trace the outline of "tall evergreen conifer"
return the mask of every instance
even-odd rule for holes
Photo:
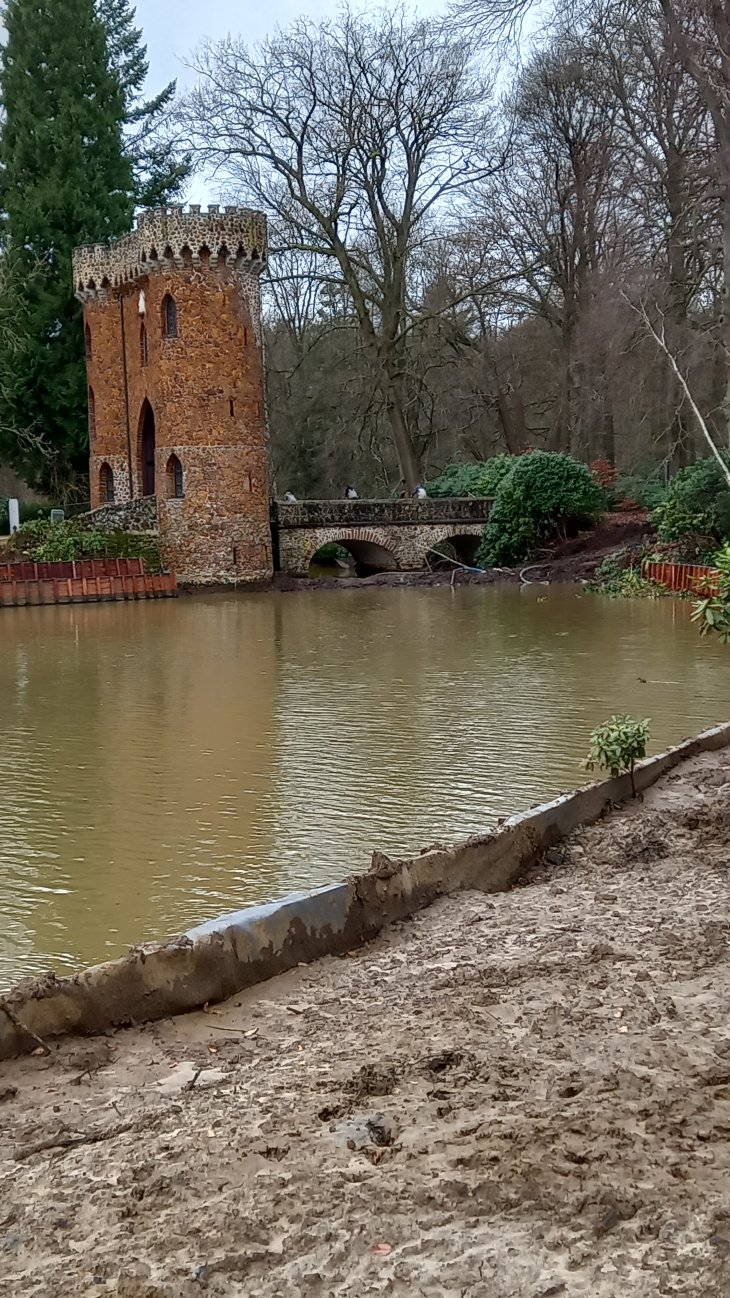
[[[71,254],[77,244],[121,234],[129,228],[133,205],[133,169],[123,147],[124,96],[117,76],[110,67],[106,34],[91,0],[8,0],[4,15],[7,37],[0,61],[0,90],[5,116],[0,142],[0,204],[4,218],[4,254],[13,269],[9,290],[17,296],[25,330],[10,355],[0,354],[0,456],[18,468],[33,484],[64,496],[80,490],[87,457],[86,392],[80,310],[73,294]]]

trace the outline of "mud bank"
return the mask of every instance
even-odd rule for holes
[[[0,1065],[0,1292],[24,1298],[79,1298],[106,1293],[121,1298],[290,1298],[376,1298],[626,1298],[725,1298],[730,1289],[730,1086],[728,860],[730,849],[730,751],[687,761],[634,803],[549,850],[520,887],[504,893],[460,892],[385,930],[362,949],[291,971],[214,1009],[89,1041],[66,1040],[47,1058],[33,1057]]]
[[[595,822],[610,805],[625,801],[632,793],[628,776],[595,783],[507,820],[501,827],[452,846],[427,848],[417,857],[395,860],[375,851],[369,873],[351,876],[347,881],[228,914],[168,940],[134,946],[126,956],[60,979],[52,974],[19,983],[0,1000],[0,1059],[43,1047],[49,1040],[72,1032],[88,1034],[174,1015],[220,1000],[301,964],[326,955],[337,955],[371,940],[385,925],[406,918],[444,895],[471,887],[496,893],[511,887],[547,848],[554,846],[578,826]],[[636,788],[642,792],[670,769],[699,753],[716,750],[730,744],[730,723],[710,730],[638,765],[635,775]]]
[[[400,571],[376,573],[368,576],[324,576],[313,578],[297,577],[281,572],[276,573],[270,582],[249,582],[237,587],[217,584],[195,585],[182,585],[177,588],[180,595],[221,594],[230,595],[237,590],[242,593],[333,591],[348,589],[424,587],[475,585],[489,585],[507,582],[520,583],[520,569],[503,569],[481,572],[463,569],[451,571]]]

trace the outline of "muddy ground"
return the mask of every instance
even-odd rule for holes
[[[350,956],[309,965],[204,1012],[99,1039],[67,1042],[50,1055],[0,1065],[0,1292],[3,1296],[169,1298],[230,1295],[431,1298],[528,1298],[672,1295],[724,1298],[730,1293],[730,965],[728,957],[728,857],[730,850],[730,755],[729,751],[698,758],[664,780],[640,803],[573,837],[513,892],[492,897],[470,891],[442,901]]]

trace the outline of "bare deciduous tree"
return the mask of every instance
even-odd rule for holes
[[[409,279],[412,261],[443,233],[466,191],[496,168],[489,87],[475,68],[472,42],[466,37],[455,39],[440,22],[410,20],[402,11],[380,14],[370,23],[346,11],[334,22],[317,25],[303,20],[255,48],[233,39],[204,47],[193,63],[201,80],[179,111],[194,155],[221,179],[229,193],[262,206],[286,233],[289,248],[314,258],[321,281],[341,285],[348,295],[374,379],[381,394],[405,482],[411,489],[421,476],[407,387],[406,347],[413,309]]]
[[[606,368],[604,356],[587,354],[583,320],[610,256],[616,206],[614,141],[615,109],[591,46],[564,33],[531,58],[518,77],[510,101],[515,143],[510,168],[487,189],[481,207],[500,216],[501,228],[495,242],[504,249],[504,271],[513,277],[507,291],[517,315],[538,314],[559,337],[560,361],[551,446],[586,453],[593,449],[612,458],[611,419],[598,391]],[[583,428],[579,392],[593,390],[589,430]]]
[[[730,445],[730,7],[726,0],[619,0],[613,12],[625,37],[631,29],[651,27],[660,34],[656,52],[663,65],[664,76],[672,77],[671,66],[676,60],[695,81],[700,101],[712,121],[710,173],[713,179],[720,226],[719,258],[722,269],[722,307],[718,355],[722,365],[721,421],[724,441]],[[527,24],[542,16],[548,23],[570,23],[575,30],[589,27],[595,6],[587,0],[568,0],[568,8],[554,0],[452,0],[451,10],[461,29],[479,34],[494,50],[500,42],[517,40]],[[671,144],[671,111],[665,102],[664,113],[667,141]],[[671,167],[679,158],[673,151],[667,159]],[[670,184],[678,178],[670,175]]]
[[[353,476],[365,491],[390,492],[453,461],[542,446],[615,461],[622,469],[658,461],[674,469],[708,445],[693,402],[715,442],[726,442],[730,391],[730,313],[725,308],[730,169],[723,168],[728,66],[724,7],[710,0],[572,0],[463,0],[457,24],[415,23],[398,13],[365,20],[347,13],[330,25],[299,24],[254,50],[237,40],[204,49],[196,62],[202,80],[180,115],[200,159],[220,176],[222,196],[257,203],[270,213],[273,253],[266,293],[267,381],[274,461],[281,485],[306,493],[336,493]],[[502,59],[499,104],[475,68],[470,32],[479,28],[479,53],[497,56],[496,41],[513,37],[521,22],[527,35],[512,68]],[[651,302],[666,347],[658,346],[629,303]]]
[[[661,0],[663,10],[678,52],[698,88],[699,95],[709,111],[713,128],[713,172],[715,179],[721,234],[721,257],[723,269],[723,300],[720,341],[724,360],[724,381],[722,399],[723,440],[730,446],[730,8],[725,0]]]
[[[632,307],[638,314],[646,330],[667,360],[687,401],[703,437],[723,476],[730,487],[730,470],[713,439],[711,432],[676,357],[667,340],[664,316],[659,312],[659,320],[654,322],[645,303],[642,302]]]

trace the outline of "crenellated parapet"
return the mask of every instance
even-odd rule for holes
[[[157,271],[172,268],[231,265],[254,274],[260,273],[267,260],[267,223],[264,213],[242,207],[210,205],[206,210],[199,205],[173,205],[144,211],[137,216],[136,227],[130,234],[108,242],[81,246],[72,254],[75,295],[82,300],[128,285]]]

